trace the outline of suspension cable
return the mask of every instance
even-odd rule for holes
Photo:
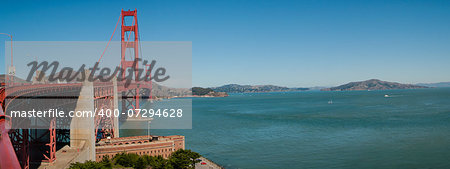
[[[138,38],[139,46],[140,54],[139,52],[140,58],[143,58],[142,48],[141,44],[141,40],[140,36],[141,36],[139,29],[138,27]],[[137,20],[136,23],[137,25]]]
[[[105,53],[114,35],[116,30],[121,18],[121,14],[117,22],[114,30],[111,36],[109,41],[108,41],[107,45],[104,50],[101,56],[98,61],[99,63]]]

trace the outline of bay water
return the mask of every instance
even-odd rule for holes
[[[184,135],[186,140],[186,147],[227,168],[311,168],[315,169],[336,168],[450,168],[450,88],[431,88],[429,89],[366,91],[315,91],[293,92],[256,93],[232,94],[228,97],[220,98],[192,98],[193,110],[192,129],[176,130],[151,130],[151,135]],[[146,135],[147,129],[141,130],[121,130],[121,136]]]

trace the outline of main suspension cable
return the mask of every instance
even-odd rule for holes
[[[107,45],[104,50],[101,56],[98,61],[99,63],[105,53],[114,35],[117,28],[118,24],[119,23],[122,16],[120,14],[120,16],[117,22],[114,30],[111,36],[109,41],[108,41]]]

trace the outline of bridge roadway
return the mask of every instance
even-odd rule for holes
[[[68,131],[56,130],[55,125],[51,125],[46,132],[39,132],[38,129],[10,129],[14,120],[4,114],[3,110],[8,111],[8,107],[18,107],[13,101],[20,99],[36,99],[48,97],[53,99],[68,98],[74,98],[70,100],[75,100],[76,107],[80,107],[81,99],[88,99],[87,101],[92,103],[93,107],[98,109],[107,108],[112,109],[118,107],[118,99],[122,98],[122,109],[138,108],[139,99],[149,97],[151,89],[151,83],[142,83],[132,82],[129,86],[125,87],[124,83],[113,80],[113,82],[94,82],[72,83],[46,84],[38,84],[24,83],[5,86],[3,82],[0,91],[0,102],[1,106],[0,117],[0,151],[1,157],[0,168],[34,168],[37,166],[31,166],[37,163],[40,165],[52,165],[56,159],[56,150],[57,138],[71,138],[69,135],[73,130]],[[106,138],[106,136],[118,136],[118,120],[113,118],[105,119],[107,117],[101,117],[96,116],[93,122],[95,126],[95,131],[92,131],[90,135],[97,139]],[[37,146],[41,149],[47,147],[37,162],[31,156],[31,149]],[[85,88],[90,88],[86,98],[80,96]],[[108,123],[110,128],[105,128],[104,123]],[[42,139],[48,138],[47,142],[42,143]],[[41,143],[36,143],[36,138],[40,139]],[[19,102],[19,106],[28,103]],[[41,133],[41,135],[32,135],[32,133]],[[45,105],[49,107],[61,105]],[[95,151],[94,147],[91,151]],[[38,144],[34,147],[33,144]]]

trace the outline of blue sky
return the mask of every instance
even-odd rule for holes
[[[82,1],[2,1],[0,8],[0,32],[12,34],[17,41],[108,41],[122,9],[138,9],[139,27],[142,41],[193,41],[193,85],[208,87],[232,83],[245,84],[271,84],[294,87],[338,85],[344,83],[375,78],[406,83],[450,81],[450,1],[307,1],[298,1],[229,0],[225,1],[102,1],[94,2]],[[4,41],[9,39],[1,34],[0,39],[0,56],[4,57]],[[120,40],[117,32],[113,40]]]

